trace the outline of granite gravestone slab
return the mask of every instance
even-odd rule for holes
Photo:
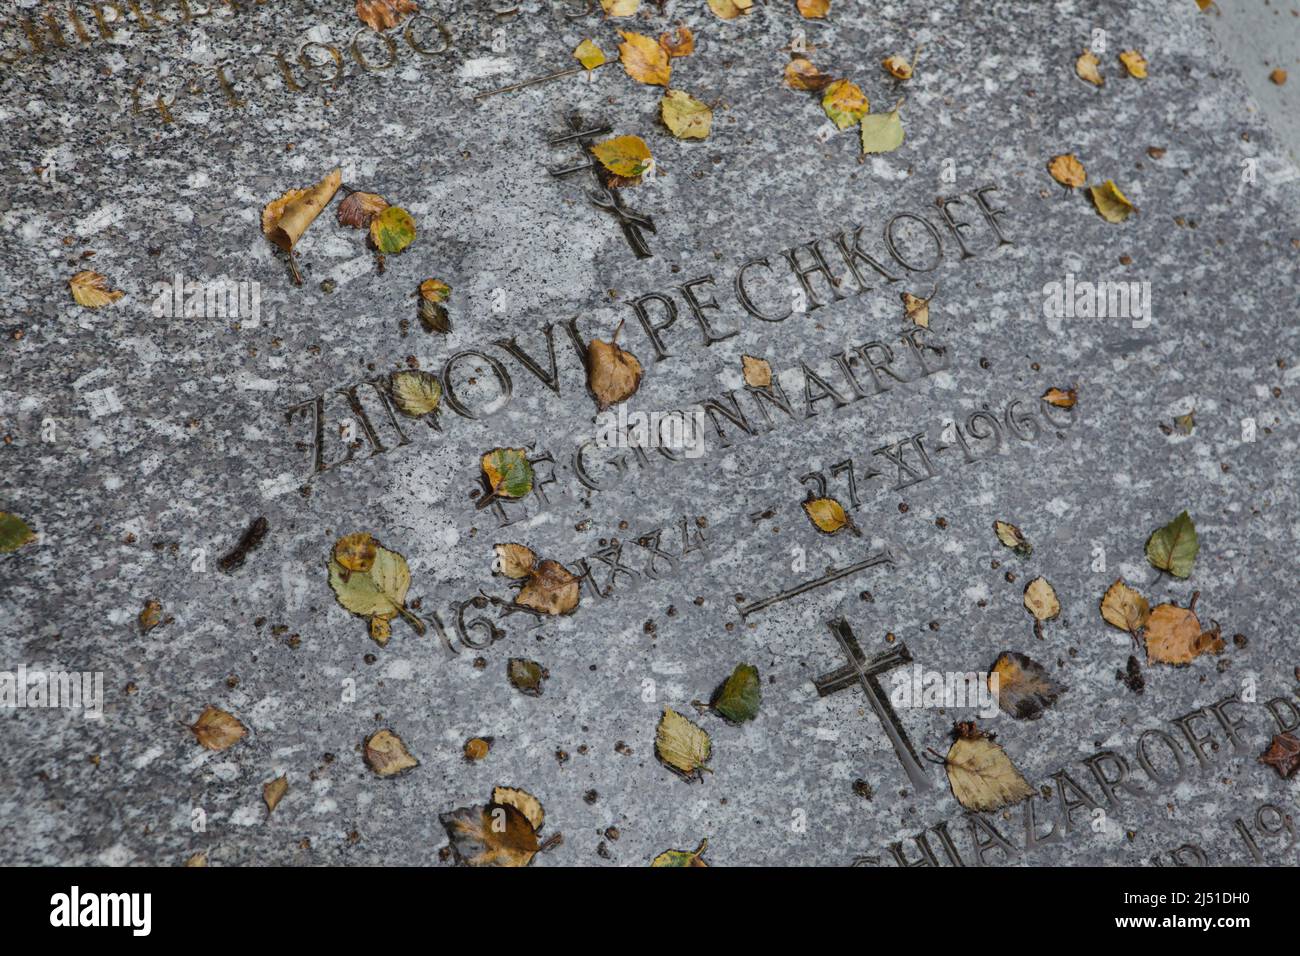
[[[525,788],[546,806],[545,835],[564,834],[534,865],[636,865],[707,838],[710,864],[1294,864],[1297,784],[1257,761],[1273,736],[1300,723],[1297,689],[1297,184],[1190,3],[836,3],[823,22],[770,2],[731,22],[677,0],[610,20],[594,5],[421,3],[420,14],[379,35],[358,23],[351,4],[191,2],[22,4],[0,29],[5,184],[0,203],[5,509],[28,520],[39,539],[0,560],[3,669],[102,675],[102,714],[17,704],[2,715],[0,811],[5,863],[289,863],[446,863],[441,812],[483,803],[495,785]],[[340,167],[347,185],[378,193],[412,213],[419,237],[383,264],[327,209],[295,247],[303,285],[258,228],[263,205]],[[482,99],[475,94],[566,69],[584,37],[613,52],[619,28],[655,37],[682,21],[695,32],[696,52],[674,61],[672,82],[715,108],[707,140],[675,141],[659,123],[661,89],[634,83],[617,63]],[[363,529],[408,559],[423,637],[398,621],[383,648],[333,598],[325,565],[338,536]],[[702,425],[703,448],[605,447],[581,357],[618,328],[646,371],[623,415],[683,410]],[[1097,608],[1115,578],[1218,623],[1227,646],[1181,667],[1151,663]],[[1004,650],[1031,656],[1068,689],[1035,721],[907,698],[929,675],[982,674]],[[991,730],[1036,794],[1000,812],[966,814],[939,763],[957,719]],[[856,131],[834,132],[816,97],[781,82],[792,45],[830,74],[856,79],[878,110],[903,99],[904,145],[864,159]],[[491,573],[494,543],[520,542],[581,576],[580,607],[559,619],[518,612],[513,583]],[[655,727],[665,706],[692,718],[712,736],[711,773],[689,784],[655,759]],[[586,170],[592,142],[627,133],[645,138],[656,164],[641,186],[609,188]],[[528,447],[538,480],[527,498],[483,506],[479,456],[496,446]],[[1139,212],[1113,225],[1045,170],[1058,153],[1077,154],[1094,182],[1114,179]],[[1143,557],[1147,535],[1186,508],[1202,543],[1189,579],[1157,573]],[[757,666],[763,686],[759,717],[736,727],[697,708],[741,661]],[[440,377],[443,407],[420,421],[394,414],[384,391],[392,371],[417,367]],[[386,780],[365,766],[361,743],[383,727],[398,734],[420,765]],[[249,734],[220,753],[201,749],[187,728],[210,705],[236,715]],[[416,287],[432,276],[451,285],[448,334],[427,333],[416,317]],[[126,294],[94,312],[72,302],[67,279],[90,268]],[[801,507],[808,494],[840,500],[859,532],[819,533]],[[1035,576],[1051,581],[1062,610],[1036,632],[1022,595]],[[523,695],[505,679],[509,658],[532,658],[547,670],[541,696]],[[770,360],[777,385],[758,390],[742,379],[742,354]],[[900,85],[876,64],[921,47],[915,77]],[[1024,558],[998,544],[995,519],[1019,525],[1034,547]],[[1100,54],[1105,85],[1085,84],[1073,68],[1085,46]],[[1145,81],[1126,76],[1115,54],[1138,48],[1151,64]],[[904,315],[900,293],[932,297],[927,328]],[[290,790],[268,815],[262,785],[284,774]],[[1077,391],[1071,410],[1040,401],[1050,387]],[[464,742],[491,737],[488,757],[468,762]],[[224,561],[261,517],[245,556]]]

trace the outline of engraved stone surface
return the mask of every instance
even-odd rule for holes
[[[636,865],[707,839],[710,865],[1296,863],[1297,781],[1258,761],[1275,735],[1300,726],[1297,620],[1300,179],[1222,58],[1194,2],[836,2],[823,22],[771,1],[733,22],[678,0],[607,20],[597,4],[421,1],[420,14],[379,36],[358,22],[351,3],[231,0],[69,5],[22,1],[0,26],[0,334],[1,509],[26,519],[39,539],[1,558],[0,687],[0,863],[177,864],[201,851],[212,864],[451,864],[440,813],[485,803],[495,785],[526,789],[546,807],[542,839],[563,833],[532,865]],[[414,216],[417,240],[379,266],[364,234],[336,223],[338,196],[295,246],[302,286],[259,227],[263,205],[340,167],[345,186],[379,194]],[[399,617],[385,646],[335,600],[326,567],[336,538],[360,530],[407,558],[420,636]],[[583,364],[590,339],[612,340],[644,367],[639,391],[612,415],[685,410],[704,447],[606,448]],[[1102,621],[1098,602],[1117,577],[1157,603],[1190,604],[1227,645],[1184,666],[1148,662],[1132,636]],[[1034,720],[915,699],[930,675],[985,674],[1004,651],[1027,655],[1067,689]],[[655,37],[682,21],[697,39],[669,82],[714,107],[708,139],[679,142],[659,122],[662,89],[633,82],[617,61],[618,28]],[[904,145],[864,158],[857,129],[835,132],[815,94],[790,90],[781,77],[800,30],[819,69],[858,82],[878,114],[903,101]],[[990,731],[1035,792],[1031,799],[982,815],[962,809],[941,766],[956,720]],[[495,543],[520,542],[581,578],[577,611],[554,618],[514,606],[518,583],[492,572]],[[656,760],[654,731],[667,706],[711,735],[710,771],[690,783]],[[647,141],[656,163],[640,186],[609,186],[584,169],[592,140],[631,134]],[[1112,179],[1139,210],[1115,225],[1046,172],[1057,154],[1075,153],[1095,185]],[[480,456],[494,447],[527,447],[537,480],[524,500],[483,501]],[[1159,572],[1144,557],[1147,538],[1186,509],[1201,541],[1190,578]],[[50,673],[102,675],[102,716],[42,705],[25,690]],[[763,699],[755,719],[732,725],[706,706],[739,662],[758,668]],[[417,420],[392,409],[389,374],[413,367],[440,377],[441,409]],[[233,715],[248,732],[226,750],[203,749],[189,729],[209,705]],[[419,764],[383,777],[366,762],[367,739],[388,728]],[[567,69],[582,39],[593,38],[613,62],[488,98],[476,94]],[[448,334],[421,325],[417,289],[429,277],[450,285]],[[67,280],[88,269],[125,295],[94,311],[74,303]],[[808,496],[839,500],[853,525],[826,535],[804,513]],[[1024,605],[1025,585],[1041,575],[1054,587],[1061,613],[1037,624]],[[878,63],[921,48],[913,79],[895,82]],[[1018,525],[1033,547],[1025,557],[998,543],[994,521]],[[746,385],[742,354],[771,362],[773,386]],[[507,678],[512,657],[544,669],[528,694]],[[1151,63],[1145,81],[1127,76],[1116,55],[1135,48]],[[1099,55],[1104,86],[1074,74],[1085,46]],[[901,293],[931,298],[927,328],[906,316]],[[289,788],[269,814],[262,786],[284,774]],[[1041,400],[1052,387],[1078,393],[1070,410]],[[466,759],[470,738],[491,742],[482,759]]]

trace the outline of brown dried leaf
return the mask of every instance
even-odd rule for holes
[[[787,84],[793,89],[803,91],[821,91],[833,81],[833,77],[820,72],[811,61],[803,57],[794,57],[786,64],[784,77]]]
[[[1190,609],[1171,604],[1161,604],[1152,610],[1146,624],[1145,636],[1148,661],[1178,665],[1188,664],[1197,657],[1206,653],[1219,654],[1226,646],[1217,627],[1209,631],[1203,631],[1197,615]]]
[[[604,411],[610,407],[631,397],[638,390],[642,374],[642,367],[635,355],[621,348],[614,341],[606,342],[595,338],[590,344],[588,352],[589,366],[589,386],[595,398],[600,411]]]
[[[364,746],[364,760],[375,774],[381,777],[389,777],[408,771],[420,764],[409,752],[400,737],[389,729],[383,729],[366,738]]]
[[[315,186],[305,189],[291,190],[265,206],[262,215],[262,230],[269,240],[286,252],[290,251],[301,236],[330,201],[341,184],[341,170],[336,168]]]
[[[1025,589],[1023,601],[1024,605],[1038,623],[1054,619],[1059,615],[1061,608],[1054,590],[1048,581],[1040,576],[1029,582]]]
[[[928,309],[931,298],[921,298],[909,292],[904,292],[899,295],[905,310],[905,317],[914,322],[919,327],[928,328],[929,322],[929,314]]]
[[[964,808],[979,812],[990,812],[1026,799],[1035,793],[1002,748],[970,722],[958,725],[958,738],[953,744],[945,760],[948,777],[954,795]]]
[[[492,743],[492,738],[475,737],[467,740],[462,748],[465,759],[474,762],[484,759],[489,754]]]
[[[263,798],[268,810],[268,814],[274,811],[289,789],[286,774],[281,776],[265,784],[263,788]]]
[[[227,749],[241,739],[247,734],[247,730],[238,719],[229,713],[209,705],[190,728],[200,745],[209,750],[220,751]]]
[[[770,364],[767,360],[743,354],[742,359],[743,378],[746,384],[753,387],[762,388],[770,386],[772,382],[772,370]]]
[[[353,191],[340,202],[336,216],[339,224],[357,229],[368,229],[372,220],[390,205],[383,197],[373,193]]]
[[[578,606],[580,599],[580,588],[579,579],[557,562],[547,559],[538,564],[515,599],[516,604],[550,615],[561,615],[570,613]]]
[[[1146,625],[1151,613],[1149,602],[1136,590],[1126,585],[1123,580],[1117,578],[1104,594],[1100,603],[1100,613],[1104,620],[1114,627],[1134,633]]]
[[[537,831],[523,812],[510,803],[490,803],[481,807],[461,808],[441,815],[440,820],[448,834],[456,861],[460,865],[476,867],[487,866],[522,867],[529,864],[540,848]]]
[[[661,34],[658,41],[670,58],[689,56],[694,50],[694,37],[691,30],[684,23],[679,23],[671,33],[667,32]]]
[[[148,599],[138,616],[138,622],[141,633],[146,633],[163,623],[163,605],[155,599]]]
[[[1002,520],[995,520],[994,525],[995,534],[1003,545],[1011,549],[1021,557],[1027,557],[1032,554],[1033,548],[1018,526]]]
[[[537,697],[541,695],[543,690],[542,682],[549,677],[549,672],[538,662],[522,658],[509,658],[507,668],[507,677],[512,686],[525,695]]]
[[[1084,167],[1074,154],[1063,154],[1053,157],[1048,166],[1049,173],[1058,183],[1071,188],[1082,186],[1086,180],[1086,171]]]
[[[407,14],[419,10],[415,0],[356,0],[356,14],[368,27],[377,32],[390,29],[400,24]]]
[[[1046,708],[1050,707],[1067,688],[1051,678],[1044,667],[1029,657],[1015,652],[1004,651],[997,659],[988,677],[988,686],[996,693],[999,706],[1008,715],[1021,720],[1034,720],[1040,718]]]
[[[1105,83],[1097,70],[1100,60],[1086,48],[1076,62],[1076,73],[1080,78],[1097,86],[1101,86]]]
[[[72,276],[68,281],[74,300],[84,308],[97,309],[110,304],[123,296],[124,292],[117,290],[110,290],[105,276],[90,270],[83,270]]]
[[[1058,408],[1069,409],[1074,407],[1077,402],[1077,391],[1073,389],[1063,389],[1052,387],[1045,391],[1041,397],[1043,401]]]
[[[1291,732],[1284,732],[1273,737],[1267,751],[1259,757],[1259,761],[1265,765],[1272,766],[1283,779],[1287,779],[1294,775],[1300,766],[1300,738]]]
[[[494,546],[496,556],[492,569],[493,574],[503,574],[512,579],[522,579],[530,576],[537,562],[537,555],[526,546],[516,543],[499,543]]]
[[[913,75],[913,66],[908,60],[901,56],[897,55],[891,55],[882,61],[882,65],[886,71],[890,73],[894,78],[901,80],[909,80]]]

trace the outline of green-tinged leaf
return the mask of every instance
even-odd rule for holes
[[[406,597],[411,581],[409,566],[402,555],[371,542],[374,551],[373,558],[367,566],[363,561],[357,565],[365,570],[351,570],[346,566],[347,556],[341,564],[339,545],[364,535],[352,535],[341,539],[328,563],[329,581],[341,606],[353,613],[371,619],[371,634],[381,645],[387,642],[387,627],[374,625],[374,618],[390,619],[400,614],[420,635],[425,632],[425,624],[405,606]]]
[[[709,135],[713,114],[709,106],[681,90],[668,90],[661,101],[661,117],[665,125],[677,139],[704,139]]]
[[[7,512],[0,512],[0,553],[9,553],[15,551],[36,539],[36,534],[25,521],[17,516]]]
[[[481,467],[491,490],[496,497],[512,499],[518,499],[527,495],[532,489],[534,474],[525,449],[519,448],[497,448],[483,455],[481,459]]]
[[[1174,520],[1151,535],[1146,546],[1146,554],[1149,561],[1156,568],[1167,571],[1178,578],[1186,578],[1190,576],[1199,548],[1199,542],[1193,521],[1185,509]]]
[[[668,850],[655,857],[651,864],[653,868],[692,867],[707,868],[708,864],[702,860],[702,855],[707,847],[707,839],[701,841],[699,847],[693,852],[678,850]]]
[[[892,152],[902,144],[904,139],[904,132],[898,110],[894,110],[888,113],[866,115],[861,118],[861,134],[862,150],[864,154],[874,154]]]
[[[852,82],[846,79],[833,81],[825,90],[822,101],[823,109],[839,130],[847,129],[857,123],[869,111],[869,101],[860,88]]]
[[[407,211],[398,206],[389,206],[373,219],[370,224],[370,237],[376,249],[383,254],[396,254],[401,252],[416,239],[416,227],[413,219]]]
[[[390,390],[395,404],[401,412],[411,417],[420,417],[438,409],[442,394],[442,388],[439,379],[430,372],[416,370],[394,372],[390,377]]]
[[[761,701],[761,684],[757,668],[752,665],[743,663],[737,665],[732,673],[719,689],[712,704],[714,711],[726,719],[734,723],[742,723],[752,719],[757,715]]]

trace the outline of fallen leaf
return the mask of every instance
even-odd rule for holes
[[[708,0],[709,7],[715,15],[725,20],[731,20],[749,13],[754,0]]]
[[[1084,167],[1074,154],[1063,154],[1053,157],[1048,166],[1049,173],[1058,183],[1071,188],[1082,186],[1086,180],[1086,171]]]
[[[519,499],[525,497],[532,490],[534,475],[533,469],[527,457],[527,450],[522,448],[497,448],[481,456],[481,467],[493,498]]]
[[[420,300],[418,313],[423,325],[428,331],[446,334],[451,331],[452,325],[445,303],[450,299],[451,287],[441,280],[431,278],[423,281],[419,287]]]
[[[1173,418],[1175,426],[1183,435],[1190,435],[1195,427],[1194,411]]]
[[[880,154],[895,151],[904,142],[904,132],[899,111],[895,109],[887,113],[869,114],[862,117],[860,121],[861,142],[863,154]]]
[[[1147,69],[1148,63],[1140,52],[1136,50],[1129,50],[1119,53],[1118,58],[1132,77],[1140,79],[1147,79]]]
[[[1090,195],[1100,215],[1109,222],[1116,223],[1124,221],[1136,209],[1112,180],[1107,180],[1103,185],[1089,187]]]
[[[658,41],[670,58],[689,56],[694,50],[694,36],[689,27],[680,22],[671,33],[667,32],[661,34]]]
[[[668,90],[661,101],[661,116],[665,125],[677,139],[705,139],[710,131],[713,114],[711,109],[704,103],[680,90]]]
[[[208,750],[221,751],[228,749],[247,734],[247,730],[238,719],[229,713],[209,705],[190,728],[200,745]]]
[[[397,408],[405,415],[418,418],[436,410],[439,406],[442,393],[441,383],[436,375],[422,370],[401,370],[390,374],[389,391]]]
[[[163,623],[163,605],[155,599],[148,599],[138,616],[138,622],[141,633],[147,633]]]
[[[522,658],[509,658],[507,668],[507,677],[512,686],[525,695],[539,697],[542,693],[542,681],[547,675],[546,671],[538,662]]]
[[[1226,645],[1217,628],[1204,632],[1197,616],[1191,608],[1184,608],[1171,604],[1161,604],[1152,610],[1146,624],[1145,636],[1148,662],[1185,665],[1204,653],[1219,654]]]
[[[770,364],[767,360],[742,354],[742,362],[743,378],[747,385],[759,388],[764,388],[770,386],[772,381],[772,370]]]
[[[570,613],[578,606],[580,599],[580,580],[555,560],[544,560],[537,565],[515,599],[516,604],[550,615],[561,615]]]
[[[208,861],[206,853],[200,851],[187,858],[183,865],[185,867],[191,867],[200,868],[208,866]]]
[[[463,747],[463,752],[465,759],[474,762],[484,759],[489,754],[492,742],[492,738],[473,737],[467,740]]]
[[[805,511],[816,528],[823,533],[833,534],[847,527],[856,534],[858,530],[837,499],[826,497],[817,498],[811,497],[802,503]]]
[[[378,194],[358,191],[352,191],[340,203],[335,217],[340,225],[358,229],[367,229],[374,218],[390,206],[386,200]]]
[[[904,292],[899,295],[905,309],[905,317],[919,327],[928,328],[929,324],[929,298],[921,298],[909,292]]]
[[[731,723],[739,724],[751,720],[757,715],[761,701],[761,684],[757,668],[752,665],[742,663],[737,665],[732,673],[716,692],[711,704],[713,710]]]
[[[803,57],[794,57],[787,64],[785,68],[785,82],[793,89],[803,91],[821,91],[834,80],[831,76],[820,72],[811,61]]]
[[[909,80],[913,75],[913,65],[905,58],[898,55],[891,55],[882,61],[882,67],[895,78],[901,80]]]
[[[591,149],[592,153],[610,173],[629,184],[636,184],[643,174],[649,170],[652,164],[651,152],[643,139],[634,135],[624,135],[596,144]]]
[[[573,52],[574,56],[586,70],[591,71],[607,62],[607,58],[603,51],[590,39],[584,39]]]
[[[385,647],[391,637],[391,616],[375,615],[369,619],[369,632],[372,639],[381,647]]]
[[[655,749],[657,757],[667,766],[688,780],[698,777],[709,768],[705,765],[710,758],[711,742],[707,733],[682,715],[666,707],[657,727]]]
[[[1282,779],[1288,779],[1295,774],[1300,765],[1300,738],[1291,732],[1284,732],[1273,737],[1267,751],[1258,758],[1261,763],[1273,767]]]
[[[389,729],[385,728],[378,731],[365,739],[364,746],[364,761],[378,777],[388,777],[400,774],[418,766],[419,762],[410,754],[401,738]]]
[[[823,110],[839,130],[846,129],[859,122],[869,109],[869,102],[859,87],[848,79],[839,79],[826,86],[822,101]]]
[[[398,206],[389,206],[371,221],[369,228],[370,239],[377,250],[384,254],[396,254],[401,252],[416,239],[416,227],[413,219],[407,211]]]
[[[1040,576],[1029,582],[1025,589],[1023,601],[1025,607],[1035,619],[1035,634],[1042,639],[1042,623],[1057,618],[1061,609],[1054,590],[1048,581]]]
[[[804,18],[813,19],[821,19],[826,17],[829,11],[830,4],[829,0],[797,0],[796,4],[798,11]]]
[[[491,571],[495,574],[503,574],[512,579],[523,579],[531,574],[537,562],[537,556],[532,550],[521,544],[515,543],[499,543],[494,546],[496,557]]]
[[[1080,78],[1097,86],[1101,86],[1105,83],[1098,70],[1099,59],[1086,48],[1076,62],[1076,73]]]
[[[1100,603],[1100,614],[1109,625],[1134,634],[1147,624],[1151,612],[1149,603],[1138,591],[1125,584],[1122,579],[1117,578],[1104,594]]]
[[[668,52],[650,37],[628,31],[618,31],[624,42],[619,45],[620,59],[628,75],[637,82],[649,85],[667,86],[671,75],[671,68]]]
[[[693,852],[678,850],[668,850],[655,857],[650,865],[655,868],[676,867],[706,867],[709,865],[702,860],[702,854],[707,847],[708,841],[706,839],[701,841],[697,849]]]
[[[1041,396],[1042,400],[1055,407],[1066,409],[1073,408],[1077,402],[1077,393],[1075,389],[1063,389],[1052,387],[1045,391]]]
[[[492,801],[482,807],[462,808],[440,815],[440,819],[450,838],[452,851],[458,864],[468,866],[497,866],[518,867],[527,866],[541,848],[537,834],[542,818],[541,804],[526,791],[499,787],[494,790]],[[531,811],[538,821],[535,825],[529,817]]]
[[[262,215],[262,230],[271,242],[284,251],[290,252],[301,236],[330,201],[341,184],[341,170],[336,168],[315,186],[303,189],[291,190],[265,206]]]
[[[268,810],[268,814],[274,811],[287,792],[288,788],[287,774],[281,776],[265,784],[263,788],[263,798]]]
[[[607,342],[594,338],[588,346],[589,386],[601,412],[614,405],[627,400],[638,390],[642,374],[642,367],[635,355],[619,347],[615,341]]]
[[[90,270],[83,270],[72,276],[68,281],[74,300],[84,308],[97,309],[110,304],[123,296],[124,292],[117,290],[110,290],[105,276]]]
[[[356,11],[359,18],[374,31],[381,32],[392,28],[400,24],[407,14],[418,10],[417,4],[412,0],[356,0]]]
[[[329,582],[340,605],[350,612],[368,619],[378,617],[389,619],[399,614],[419,634],[424,634],[426,629],[423,621],[407,608],[405,602],[411,579],[408,564],[403,556],[374,542],[375,553],[369,567],[364,570],[346,568],[337,558],[339,546],[350,539],[360,539],[359,533],[340,539],[328,564]],[[345,549],[344,557],[361,567],[365,565],[364,552],[355,558],[351,551]]]
[[[607,16],[614,17],[626,17],[634,15],[639,8],[641,0],[600,0],[603,9]]]
[[[973,722],[964,722],[957,725],[958,736],[944,760],[951,788],[959,803],[967,809],[979,812],[990,812],[1022,801],[1035,793],[1000,746],[987,735],[977,729]]]
[[[0,553],[11,553],[36,540],[37,535],[29,525],[21,518],[9,512],[0,512]]]
[[[1288,76],[1288,71],[1282,68],[1275,68],[1269,75],[1270,81],[1278,86],[1282,86],[1287,82]]]
[[[1184,579],[1190,576],[1199,548],[1199,542],[1194,523],[1185,509],[1173,521],[1152,533],[1146,544],[1146,555],[1149,562],[1155,568],[1166,571],[1176,577]]]
[[[1022,720],[1034,720],[1040,718],[1046,708],[1050,707],[1067,688],[1051,678],[1044,667],[1027,656],[1015,652],[1005,651],[996,660],[988,678],[989,689],[996,694],[999,706],[1003,711],[1014,718]]]
[[[1005,546],[1012,549],[1016,554],[1022,557],[1029,557],[1033,550],[1032,546],[1017,526],[1001,520],[995,520],[994,525],[995,534],[1000,542]]]
[[[359,532],[344,536],[337,540],[333,550],[333,559],[347,571],[365,573],[369,572],[374,564],[378,551],[378,542],[367,532]]]

